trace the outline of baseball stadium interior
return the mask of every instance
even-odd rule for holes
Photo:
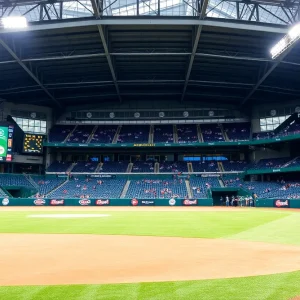
[[[288,33],[289,28],[299,16],[299,9],[291,3],[279,6],[268,2],[195,1],[116,1],[99,5],[96,0],[80,2],[70,8],[67,2],[16,1],[13,6],[7,6],[8,2],[0,0],[0,50],[0,197],[9,200],[9,205],[34,205],[33,199],[44,199],[41,203],[50,206],[51,199],[62,200],[71,205],[84,198],[90,206],[100,199],[109,200],[112,205],[130,205],[132,199],[147,200],[149,205],[169,205],[169,199],[180,199],[198,205],[223,205],[220,199],[237,195],[254,199],[257,206],[273,206],[274,199],[290,200],[290,207],[300,207],[300,77],[297,72],[300,65],[299,44],[295,41],[290,42],[288,50],[275,57],[269,50]],[[4,18],[26,16],[27,26],[20,29],[5,25]]]

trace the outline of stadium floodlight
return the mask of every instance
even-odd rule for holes
[[[1,22],[4,28],[11,29],[26,28],[27,26],[27,21],[25,17],[21,16],[22,17],[5,17],[1,19]]]
[[[272,47],[270,51],[273,60],[274,59],[275,59],[283,53],[289,48],[296,42],[300,39],[300,23],[298,23],[289,30],[288,34],[283,37],[276,45]]]

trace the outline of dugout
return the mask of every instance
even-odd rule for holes
[[[230,196],[229,197],[231,201],[231,197],[234,196],[240,195],[239,190],[238,188],[215,188],[211,189],[213,204],[215,206],[220,206],[220,198],[223,197],[224,201],[225,201],[226,196]],[[224,203],[225,206],[225,202]]]

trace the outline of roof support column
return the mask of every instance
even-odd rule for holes
[[[113,65],[111,57],[105,37],[103,29],[101,25],[97,25],[98,29],[103,46],[107,60],[111,73],[113,80],[117,93],[118,97],[120,102],[122,102],[122,98],[121,97],[119,88],[118,84],[117,79]]]
[[[197,49],[203,26],[202,25],[198,25],[197,28],[195,39],[188,67],[186,75],[185,80],[184,86],[181,98],[181,103],[182,101],[183,103],[186,92],[191,72],[193,65],[194,60]],[[207,7],[208,3],[208,0],[202,0],[201,12],[200,13],[199,18],[202,19],[205,17]]]
[[[120,102],[122,102],[122,100],[118,84],[117,79],[113,65],[107,42],[105,36],[102,25],[97,25],[98,30],[101,40],[104,50],[105,54],[109,67],[112,77],[117,93]],[[91,0],[91,3],[93,8],[94,14],[96,18],[101,18],[103,10],[103,8],[101,4],[103,0]],[[99,9],[100,6],[100,11]]]

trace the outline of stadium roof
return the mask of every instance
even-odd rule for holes
[[[24,14],[32,23],[24,30],[15,32],[0,28],[0,98],[8,101],[57,107],[82,106],[91,106],[109,102],[114,103],[142,100],[157,101],[161,99],[177,102],[220,104],[230,104],[239,107],[255,103],[298,100],[300,95],[300,78],[297,73],[300,64],[298,44],[287,54],[274,61],[270,57],[269,50],[287,31],[287,23],[293,23],[298,17],[298,3],[289,1],[271,1],[277,5],[270,6],[267,1],[230,2],[204,1],[200,3],[179,0],[142,1],[122,0],[107,2],[48,2],[35,1],[9,2],[5,0],[0,0],[0,7],[6,16],[11,9],[11,15]],[[79,9],[79,5],[83,5],[84,9]]]

